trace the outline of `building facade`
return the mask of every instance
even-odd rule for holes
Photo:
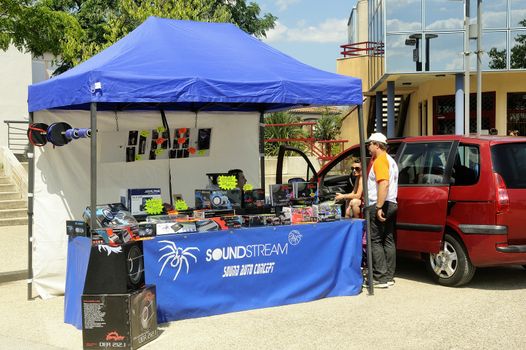
[[[35,58],[29,53],[25,53],[18,50],[11,45],[6,51],[0,51],[0,84],[0,146],[8,147],[8,125],[4,121],[28,121],[28,106],[27,102],[28,94],[28,86],[35,83],[48,79],[51,75],[53,71],[53,59],[49,54],[42,57]],[[27,128],[27,125],[20,125],[19,128]]]
[[[467,6],[464,0],[359,0],[349,16],[348,31],[348,44],[342,46],[343,57],[337,60],[338,73],[362,78],[364,96],[364,118],[367,122],[368,133],[376,130],[385,132],[389,137],[464,133],[464,103],[464,73],[466,66],[470,69],[469,92],[469,133],[477,132],[476,103],[477,79],[476,73],[478,51],[482,73],[481,133],[486,134],[495,128],[501,136],[518,129],[520,135],[526,135],[526,0],[471,0]],[[477,50],[477,8],[480,2],[481,33],[481,51]],[[466,40],[465,18],[469,19],[469,40]],[[466,54],[469,60],[467,65],[465,61]]]

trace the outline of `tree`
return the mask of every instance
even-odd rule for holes
[[[327,107],[319,120],[318,120],[314,132],[314,137],[316,140],[320,140],[324,141],[329,140],[335,140],[340,135],[343,119],[341,115],[330,115]],[[325,154],[333,154],[337,153],[341,150],[339,145],[333,145],[329,143],[325,143]]]
[[[266,126],[264,134],[265,139],[292,139],[305,138],[307,137],[306,133],[301,126]],[[301,122],[301,118],[290,114],[287,112],[275,112],[265,117],[265,124],[288,124]],[[305,144],[301,142],[265,142],[265,155],[270,156],[277,156],[280,145],[287,145],[295,147],[301,150],[305,150]]]
[[[62,72],[85,60],[113,44],[134,29],[150,16],[211,22],[229,22],[235,24],[245,31],[258,37],[265,37],[267,30],[274,28],[276,17],[267,13],[260,17],[260,7],[254,3],[247,4],[245,0],[180,0],[176,1],[156,0],[0,0],[0,49],[6,50],[10,42],[21,50],[26,50],[36,56],[49,52],[59,57],[59,68],[56,73]]]
[[[515,46],[511,48],[510,67],[511,69],[515,69],[526,68],[526,34],[520,34],[515,37],[516,42]],[[488,54],[490,58],[489,67],[492,69],[506,69],[506,49],[500,50],[495,48],[491,48]],[[526,27],[526,19],[519,22],[520,26]]]

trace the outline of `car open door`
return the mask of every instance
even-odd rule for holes
[[[278,154],[276,169],[276,184],[282,184],[284,179],[283,176],[284,158],[286,154],[289,156],[297,156],[301,157],[306,162],[304,167],[305,173],[300,176],[303,181],[308,181],[317,182],[318,178],[317,172],[314,167],[305,153],[298,149],[294,147],[283,145],[281,145],[279,149]],[[284,182],[287,183],[288,179]]]
[[[446,219],[450,186],[449,179],[450,170],[454,160],[453,151],[456,146],[454,141],[442,141],[438,142],[406,142],[399,153],[398,163],[399,169],[398,205],[396,243],[397,249],[401,250],[432,253],[436,253],[440,250]]]

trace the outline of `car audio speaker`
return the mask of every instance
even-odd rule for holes
[[[144,285],[144,263],[142,241],[131,242],[115,247],[104,245],[92,246],[84,287],[84,294],[115,294],[131,292],[138,289]]]

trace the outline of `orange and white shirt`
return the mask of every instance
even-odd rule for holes
[[[375,158],[372,166],[369,171],[368,178],[368,188],[369,200],[371,205],[377,203],[378,196],[377,189],[377,183],[384,180],[388,180],[389,183],[387,196],[385,200],[393,203],[397,203],[398,175],[398,167],[394,159],[386,152]]]

